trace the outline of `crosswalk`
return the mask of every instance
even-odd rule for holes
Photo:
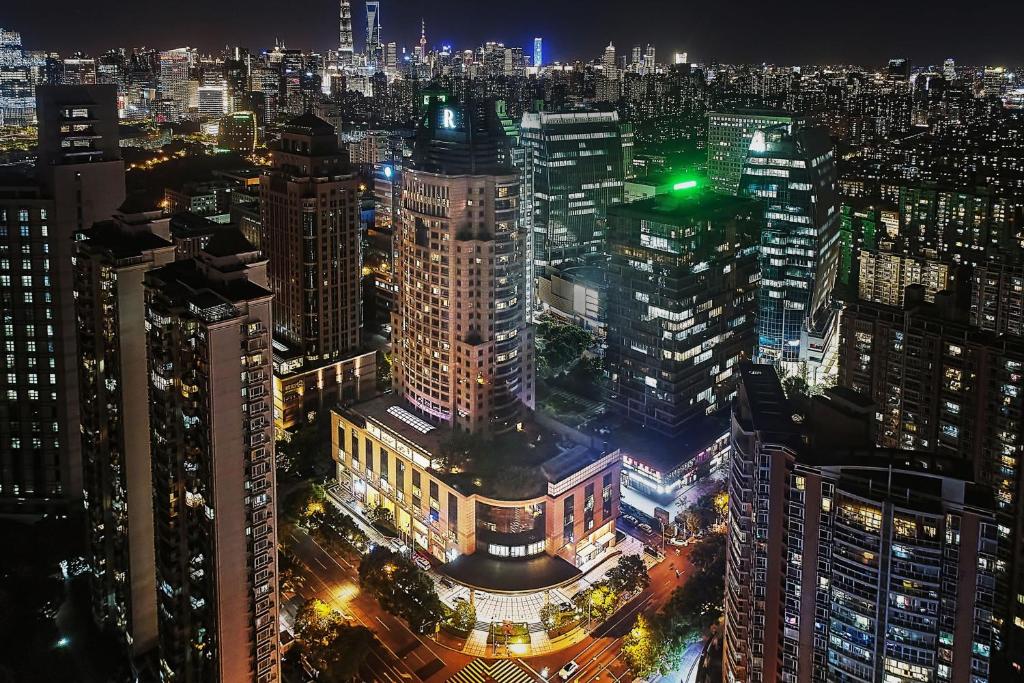
[[[447,683],[531,683],[534,678],[510,660],[506,659],[489,662],[481,659],[475,659],[449,679]]]

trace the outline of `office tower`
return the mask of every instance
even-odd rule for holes
[[[707,154],[708,176],[713,189],[719,192],[735,195],[739,192],[740,180],[752,137],[756,131],[775,126],[802,122],[803,118],[782,112],[767,110],[737,110],[724,112],[709,112]]]
[[[801,415],[787,402],[774,367],[745,364],[733,412],[725,605],[724,658],[725,680],[733,682],[776,681],[990,681],[990,655],[996,643],[997,520],[991,490],[974,482],[970,469],[941,455],[871,448],[863,426],[874,407],[841,390],[814,399]]]
[[[339,0],[339,61],[341,65],[348,66],[352,64],[354,52],[354,42],[350,0]]]
[[[116,214],[112,220],[94,224],[74,246],[75,307],[77,316],[82,459],[93,615],[98,625],[118,635],[132,660],[154,648],[157,642],[156,581],[154,553],[153,485],[151,462],[145,303],[143,279],[146,272],[175,260],[175,247],[169,239],[169,220],[158,211]]]
[[[751,359],[756,343],[756,291],[758,275],[758,251],[762,209],[756,201],[707,192],[695,186],[641,202],[615,206],[608,209],[608,326],[606,360],[612,383],[612,402],[628,419],[669,436],[677,436],[697,419],[721,409],[735,386],[734,367],[740,359]]]
[[[96,63],[94,59],[81,56],[63,59],[59,84],[64,85],[89,85],[97,83],[97,74]]]
[[[631,60],[630,65],[632,71],[638,71],[642,64],[642,54],[641,47],[638,45],[632,48],[631,55]]]
[[[970,323],[982,329],[1001,334],[1024,337],[1024,266],[1020,265],[1013,266],[992,263],[974,268],[971,273],[971,298]]]
[[[1003,66],[996,67],[986,66],[984,68],[982,82],[982,91],[985,96],[994,97],[1000,97],[1006,90],[1008,85],[1007,72]]]
[[[623,178],[632,153],[632,128],[621,122],[616,111],[557,112],[523,113],[519,139],[524,148],[525,192],[527,227],[533,238],[533,259],[536,267],[599,258],[605,253],[606,208],[623,201]]]
[[[759,290],[758,341],[758,358],[774,364],[821,360],[816,354],[821,339],[827,337],[834,321],[831,305],[831,295],[837,273],[839,250],[839,218],[835,163],[832,143],[825,129],[789,124],[756,131],[752,136],[741,180],[741,194],[763,200],[765,207],[765,223],[761,243],[761,281]]]
[[[189,109],[189,86],[190,70],[192,63],[192,56],[189,48],[179,48],[159,53],[159,70],[158,89],[160,98],[169,101],[172,120],[179,120]]]
[[[398,56],[397,43],[393,42],[388,42],[385,47],[385,67],[393,71],[398,68]]]
[[[258,124],[255,113],[250,111],[237,111],[221,118],[218,133],[218,147],[238,152],[242,154],[253,154],[258,141]]]
[[[227,113],[244,112],[251,108],[249,62],[250,56],[246,53],[242,53],[236,47],[236,59],[226,59],[223,67],[227,101]]]
[[[28,179],[0,188],[0,242],[10,256],[0,260],[0,288],[8,318],[0,331],[0,342],[6,353],[2,376],[6,381],[0,400],[0,511],[26,513],[59,512],[82,495],[79,428],[78,367],[73,291],[72,257],[73,235],[99,221],[109,219],[125,199],[124,168],[118,143],[114,86],[40,86],[36,89],[39,138],[36,180]]]
[[[912,256],[907,254],[900,240],[885,238],[878,242],[876,249],[862,249],[859,256],[858,295],[861,300],[899,307],[903,306],[904,292],[909,285],[918,284],[923,286],[926,301],[934,301],[935,294],[948,288],[952,283],[955,269],[934,257]]]
[[[261,177],[261,248],[268,256],[270,286],[274,293],[275,374],[275,422],[278,429],[290,428],[340,398],[354,399],[367,390],[367,373],[373,370],[372,354],[359,354],[361,321],[360,277],[361,267],[359,224],[359,178],[352,174],[333,127],[310,113],[291,120],[282,128],[280,144],[271,150],[272,168]]]
[[[220,118],[227,112],[228,106],[227,91],[225,85],[221,84],[219,85],[203,85],[198,88],[198,110],[200,115],[205,118]]]
[[[35,117],[34,82],[32,71],[32,60],[25,56],[22,46],[20,33],[0,28],[0,125],[25,126],[33,122]]]
[[[947,81],[951,82],[957,79],[955,62],[953,58],[946,58],[943,64],[943,75]]]
[[[911,63],[909,59],[903,58],[893,58],[888,61],[888,68],[887,72],[889,80],[902,81],[908,81],[911,73]]]
[[[1020,602],[1013,596],[1024,594],[1019,576],[1022,566],[1019,528],[1024,511],[1020,501],[1020,464],[1024,451],[1021,435],[1024,422],[1024,339],[977,329],[968,323],[968,307],[951,291],[936,296],[934,304],[925,303],[923,288],[918,285],[907,288],[903,309],[864,302],[849,305],[842,316],[839,384],[861,393],[877,404],[878,444],[883,447],[928,450],[972,464],[978,482],[991,486],[995,492],[1000,525],[1000,587],[1010,599],[1003,601],[1008,611],[1000,614],[1007,631],[1008,649],[1019,635],[1015,621],[1024,617]]]
[[[370,65],[376,65],[380,58],[381,44],[380,3],[376,0],[368,0],[366,3],[366,42],[365,51]]]
[[[392,319],[394,384],[398,395],[416,411],[461,430],[473,432],[501,432],[513,429],[533,402],[533,342],[526,311],[527,234],[520,221],[520,177],[499,151],[510,144],[492,105],[481,102],[460,105],[448,104],[443,95],[431,97],[417,135],[411,161],[402,171],[402,203],[394,238],[398,279],[397,308]]]
[[[235,228],[219,230],[196,258],[174,262],[145,273],[150,419],[160,668],[164,679],[183,683],[205,681],[274,681],[279,679],[278,598],[276,569],[275,474],[271,409],[271,293],[267,286],[266,263]]]
[[[647,45],[643,58],[643,73],[651,74],[655,72],[656,63],[655,58],[655,49],[653,45]]]
[[[605,49],[601,61],[601,72],[597,80],[595,91],[595,98],[599,101],[604,102],[617,103],[621,95],[621,86],[616,62],[615,47],[610,43]]]
[[[688,64],[688,52],[674,52],[674,57],[673,64],[678,65]]]
[[[538,67],[543,66],[543,42],[541,37],[535,37],[533,41],[533,66]]]

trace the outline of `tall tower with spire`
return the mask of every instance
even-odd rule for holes
[[[349,65],[353,62],[354,46],[350,0],[340,0],[339,25],[339,61],[344,65]]]
[[[427,58],[427,40],[425,34],[425,19],[421,18],[421,34],[419,42],[420,52],[420,56],[421,60],[425,62]]]

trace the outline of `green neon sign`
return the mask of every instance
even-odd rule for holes
[[[673,191],[678,191],[683,190],[692,189],[696,188],[698,184],[696,180],[688,180],[673,184]]]

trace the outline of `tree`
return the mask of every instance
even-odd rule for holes
[[[606,578],[612,590],[617,593],[627,593],[638,592],[645,589],[650,583],[650,579],[644,560],[638,555],[621,555],[618,560],[617,565],[607,572]]]
[[[650,623],[646,617],[641,614],[633,627],[623,640],[622,651],[625,661],[636,677],[646,678],[657,672],[667,673],[670,667],[668,641],[659,630],[657,625]]]
[[[592,345],[594,340],[591,334],[577,325],[547,318],[538,325],[537,336],[537,372],[543,378],[549,378],[569,372],[580,360],[584,351]]]
[[[473,458],[473,454],[481,452],[486,448],[486,442],[478,435],[462,431],[453,431],[440,445],[438,454],[442,462],[442,466],[449,471],[458,471],[465,470]]]
[[[279,459],[287,471],[302,474],[307,474],[315,472],[328,464],[330,460],[328,449],[329,438],[325,438],[325,434],[322,425],[323,419],[315,422],[301,425],[285,439],[279,439],[275,446]]]
[[[318,680],[339,683],[355,679],[374,639],[373,633],[364,627],[349,625],[341,614],[318,598],[307,601],[298,611],[295,620],[296,634],[303,646],[303,654],[312,667],[321,673]]]
[[[394,513],[388,508],[379,504],[367,512],[367,516],[371,523],[378,525],[394,526]]]
[[[278,565],[280,589],[285,592],[298,592],[306,583],[304,575],[298,571],[298,561],[293,552],[285,546],[281,546],[278,555]]]
[[[385,610],[406,620],[412,629],[419,633],[425,633],[434,628],[445,615],[445,607],[438,597],[434,584],[413,562],[389,549],[379,545],[362,558],[358,569],[360,586],[372,594]]]
[[[460,600],[452,611],[448,618],[448,623],[455,629],[462,632],[468,632],[472,630],[476,623],[477,619],[477,615],[475,606],[466,600]]]
[[[369,538],[349,515],[345,514],[334,504],[327,502],[308,517],[312,538],[326,548],[342,554],[350,555],[363,553],[369,544]]]
[[[725,570],[725,534],[715,533],[708,536],[705,540],[694,547],[690,554],[690,561],[702,574],[710,576],[724,576]]]

